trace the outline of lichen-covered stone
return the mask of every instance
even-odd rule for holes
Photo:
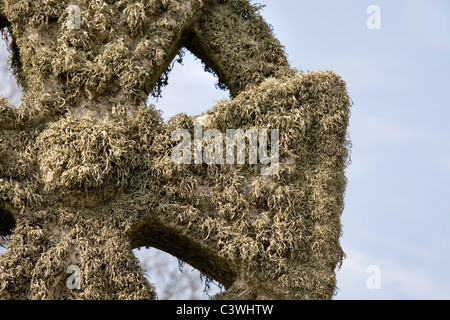
[[[8,221],[8,228],[0,228],[2,235],[11,234],[7,252],[0,257],[0,298],[17,299],[155,299],[156,295],[132,253],[133,248],[151,246],[164,250],[193,265],[207,276],[221,282],[227,289],[217,299],[330,299],[336,287],[335,268],[342,262],[343,252],[339,243],[344,192],[346,184],[344,172],[348,156],[347,130],[350,104],[343,79],[329,71],[303,73],[289,67],[282,47],[258,12],[258,8],[243,0],[125,0],[121,1],[3,0],[0,4],[0,26],[10,33],[13,70],[24,91],[23,102],[17,109],[10,107],[5,99],[0,100],[0,221]],[[164,123],[158,111],[145,105],[147,95],[160,95],[160,87],[166,84],[171,62],[183,47],[192,51],[218,76],[220,85],[229,89],[232,97],[219,102],[201,116],[205,128],[218,130],[259,128],[278,129],[280,133],[280,166],[277,175],[261,176],[260,165],[175,164],[171,158],[173,131],[183,128],[193,133],[196,117],[180,114]],[[79,266],[81,279],[80,288],[71,290],[67,285],[67,268],[72,265]],[[74,5],[80,9],[80,27],[72,28],[73,11],[67,9]]]

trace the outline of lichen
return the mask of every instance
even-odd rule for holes
[[[7,28],[11,36],[14,73],[25,91],[21,106],[13,109],[4,98],[0,99],[0,210],[14,228],[1,235],[11,234],[6,253],[0,257],[0,298],[23,299],[155,299],[154,287],[146,281],[132,248],[153,246],[173,254],[197,268],[208,277],[225,285],[227,290],[215,298],[222,299],[331,299],[336,287],[335,271],[344,257],[339,241],[346,180],[344,173],[348,158],[347,130],[350,104],[344,80],[330,71],[300,73],[289,66],[283,48],[258,12],[259,7],[244,0],[201,0],[49,1],[0,0],[0,26]],[[186,129],[193,135],[195,122],[200,119],[206,129],[278,129],[280,134],[280,166],[276,175],[260,176],[261,164],[175,164],[170,157],[176,143],[170,137],[175,130]],[[149,94],[160,94],[160,87],[166,83],[172,61],[184,46],[197,55],[218,78],[220,86],[230,89],[230,98],[222,100],[199,118],[180,113],[164,124],[159,111],[144,104]],[[66,283],[70,264],[80,268],[81,288],[71,290]],[[79,5],[81,14],[80,29],[71,29],[66,22],[70,18],[69,5]]]

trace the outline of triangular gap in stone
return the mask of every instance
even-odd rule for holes
[[[15,228],[16,222],[12,213],[11,205],[4,201],[0,200],[0,255],[6,251],[6,247],[9,241],[9,236],[14,228]]]
[[[190,265],[176,257],[164,251],[151,247],[148,248],[142,247],[132,251],[139,261],[142,269],[147,280],[155,286],[159,300],[208,300],[213,296],[225,290],[223,286],[202,274],[202,273]]]
[[[1,29],[0,42],[0,77],[2,84],[0,87],[0,96],[7,99],[12,107],[17,107],[20,105],[23,94],[23,90],[22,89],[17,82],[17,80],[13,74],[11,66],[10,59],[11,54],[8,49],[12,44],[12,38],[9,34],[8,28],[3,28],[5,29]]]
[[[136,225],[130,233],[130,243],[133,248],[137,248],[133,252],[135,256],[139,258],[142,268],[149,270],[143,264],[144,259],[150,259],[151,264],[150,268],[159,261],[154,252],[147,251],[143,253],[142,248],[153,248],[158,249],[174,257],[180,261],[189,265],[186,269],[191,271],[195,268],[204,275],[205,285],[217,283],[219,287],[229,288],[236,280],[237,275],[231,265],[223,258],[217,255],[214,251],[209,249],[200,243],[183,234],[179,231],[156,220],[150,219],[140,224]],[[167,270],[172,270],[180,265],[173,259],[171,264],[167,265]],[[151,279],[151,284],[159,279]]]
[[[158,109],[162,111],[162,115],[165,121],[177,114],[182,112],[192,116],[198,115],[213,107],[216,102],[222,99],[229,98],[230,94],[227,88],[219,88],[218,79],[214,72],[198,58],[187,49],[182,49],[182,54],[175,57],[166,73],[168,77],[168,84],[161,88],[161,97],[155,97],[150,94],[147,100],[147,105],[153,105]]]

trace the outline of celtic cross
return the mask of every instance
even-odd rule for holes
[[[345,83],[333,71],[299,72],[290,67],[283,48],[259,13],[258,7],[245,0],[42,0],[1,0],[0,5],[0,27],[7,29],[11,42],[12,69],[24,92],[21,105],[13,109],[5,99],[0,98],[0,235],[11,235],[7,250],[0,258],[0,299],[156,299],[154,287],[146,280],[132,249],[145,246],[158,248],[174,255],[226,287],[217,299],[330,299],[336,288],[335,270],[344,257],[339,243],[344,194],[346,183],[344,172],[348,156],[347,130],[350,105]],[[231,96],[198,117],[180,114],[165,123],[156,109],[145,105],[148,94],[158,95],[167,78],[171,63],[182,48],[187,48],[218,76],[220,85],[229,90]],[[250,146],[234,162],[174,161],[173,154],[180,140],[174,139],[174,132],[186,132],[194,138],[198,124],[205,131],[226,132],[277,132],[277,170],[269,174],[260,174],[266,166],[258,161],[251,161]],[[68,270],[75,270],[79,278],[73,287],[68,284]],[[194,160],[195,140],[186,150],[193,151],[182,159]],[[210,142],[203,138],[198,145],[203,152]],[[275,150],[269,134],[267,141],[269,154]],[[223,159],[233,151],[223,148]]]

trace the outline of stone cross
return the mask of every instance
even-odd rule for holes
[[[0,235],[11,237],[6,252],[0,258],[0,299],[156,299],[154,287],[147,281],[132,250],[139,247],[154,247],[165,251],[188,263],[226,288],[216,299],[331,299],[336,289],[335,272],[344,255],[339,242],[346,181],[344,172],[348,158],[347,130],[350,104],[344,81],[331,71],[301,72],[290,67],[283,48],[259,13],[259,7],[244,0],[0,0],[0,24],[10,41],[12,70],[24,93],[21,105],[16,108],[0,97]],[[157,97],[167,81],[172,62],[184,47],[204,62],[205,69],[216,74],[221,87],[229,90],[230,96],[195,118],[182,112],[165,123],[157,110],[145,103],[150,93]]]

